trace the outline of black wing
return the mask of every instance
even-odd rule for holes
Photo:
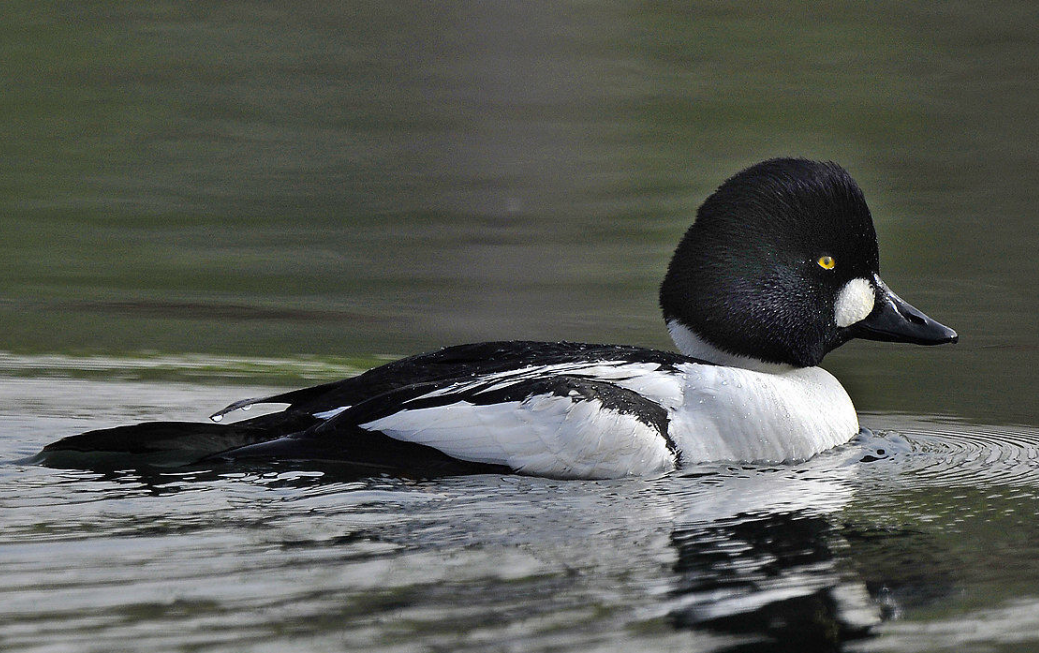
[[[527,366],[544,366],[582,361],[593,362],[655,363],[665,370],[672,370],[681,363],[703,362],[675,353],[630,346],[561,342],[502,341],[460,345],[406,358],[375,368],[355,377],[264,398],[244,400],[230,405],[214,415],[219,417],[245,406],[266,403],[287,403],[290,410],[312,415],[352,406],[397,390],[429,384],[452,383]]]

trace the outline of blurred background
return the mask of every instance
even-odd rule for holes
[[[766,2],[296,2],[37,2],[5,1],[0,34],[0,344],[9,373],[65,373],[93,355],[130,360],[200,353],[213,379],[241,378],[251,358],[326,360],[328,378],[383,360],[460,342],[493,339],[567,339],[671,347],[656,304],[657,288],[673,248],[708,193],[742,167],[772,156],[797,155],[838,161],[860,182],[875,215],[886,282],[905,299],[961,333],[959,346],[931,349],[853,342],[826,359],[862,410],[947,415],[988,422],[1036,424],[1039,371],[1037,189],[1039,185],[1039,9],[1031,2],[884,2],[786,7]],[[252,377],[252,383],[301,382],[291,375]]]

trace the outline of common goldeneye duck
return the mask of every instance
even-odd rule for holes
[[[159,422],[89,432],[48,445],[37,458],[51,465],[95,466],[129,457],[147,465],[246,463],[259,460],[333,461],[363,468],[425,474],[495,471],[570,478],[598,478],[667,473],[685,464],[710,461],[785,461],[805,459],[849,440],[860,430],[855,409],[842,385],[818,365],[829,351],[854,338],[932,345],[957,341],[957,334],[901,300],[881,281],[876,233],[864,196],[849,174],[837,164],[785,158],[758,163],[727,180],[705,202],[675,251],[659,293],[664,318],[680,354],[628,346],[527,342],[496,342],[457,346],[396,361],[348,379],[265,398],[240,401],[215,414],[213,420],[257,403],[288,404],[285,410],[230,424]]]

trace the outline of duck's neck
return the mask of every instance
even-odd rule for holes
[[[765,362],[755,358],[736,355],[721,350],[707,342],[693,331],[675,319],[667,320],[667,326],[674,343],[683,355],[724,366],[737,367],[762,372],[777,374],[788,372],[795,369],[792,365]]]

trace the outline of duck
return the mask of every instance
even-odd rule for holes
[[[659,305],[677,352],[622,345],[567,342],[502,341],[458,345],[397,360],[349,378],[266,397],[241,400],[213,414],[208,422],[154,422],[90,431],[48,444],[36,460],[56,467],[130,463],[162,467],[276,464],[335,464],[370,473],[417,475],[511,473],[567,479],[590,479],[664,475],[701,462],[780,463],[805,460],[849,441],[861,431],[856,410],[841,382],[819,365],[827,353],[854,339],[933,345],[958,342],[958,334],[901,299],[880,279],[878,239],[865,195],[848,172],[836,163],[797,158],[771,158],[728,177],[702,204],[674,252],[659,290]],[[227,417],[257,404],[284,404],[283,409],[235,422]]]

